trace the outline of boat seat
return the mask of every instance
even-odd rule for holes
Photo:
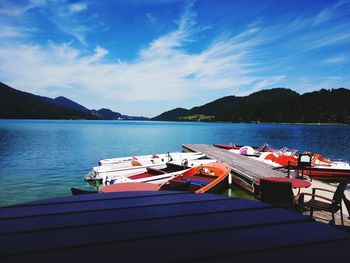
[[[184,166],[178,164],[170,163],[166,163],[168,173],[169,172],[174,172],[184,170]]]
[[[194,184],[202,186],[206,186],[209,182],[207,182],[199,180],[195,180],[191,179],[192,180],[188,180],[192,183],[190,184]]]
[[[188,191],[189,187],[190,187],[191,183],[190,181],[179,181],[173,180],[168,183],[164,185],[159,189],[162,190],[169,190],[184,191]]]
[[[196,174],[193,175],[198,177],[209,178],[214,179],[218,178],[218,176],[212,175],[208,175],[200,173]]]
[[[148,173],[158,175],[167,173],[165,171],[150,167],[146,169],[148,170],[147,171]]]

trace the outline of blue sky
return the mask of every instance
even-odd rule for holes
[[[350,0],[329,1],[323,0],[285,1],[235,0],[200,0],[194,1],[166,0],[107,0],[103,1],[85,0],[79,1],[57,0],[0,0],[0,81],[17,89],[48,97],[65,96],[91,109],[96,109],[104,107],[129,115],[155,116],[165,111],[178,107],[191,108],[228,95],[242,96],[264,89],[276,87],[286,87],[301,93],[327,88],[350,87]]]

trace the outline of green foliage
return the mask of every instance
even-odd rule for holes
[[[209,116],[201,114],[196,114],[194,115],[182,117],[177,118],[181,121],[202,121],[204,122],[213,121],[215,120],[215,116]]]

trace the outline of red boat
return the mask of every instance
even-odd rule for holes
[[[247,147],[242,145],[228,144],[213,144],[213,146],[224,149],[229,150],[239,150],[243,147]],[[278,150],[270,146],[266,143],[261,146],[252,146],[253,149],[258,152],[272,152]]]
[[[307,167],[303,170],[303,174],[307,175],[312,178],[323,181],[331,182],[348,181],[350,182],[350,166],[348,162],[334,161],[328,159],[319,154],[312,154],[305,152],[311,155],[311,166]]]
[[[226,144],[213,144],[213,146],[224,149],[229,150],[238,150],[242,147],[243,147],[242,145]]]
[[[231,169],[231,166],[224,162],[215,162],[195,167],[192,168],[183,173],[182,173],[165,183],[160,186],[160,190],[173,190],[188,191],[198,193],[203,193],[210,192],[212,193],[219,192],[224,185],[227,181],[226,179],[230,173]]]
[[[313,179],[330,182],[337,182],[346,180],[350,180],[350,166],[347,162],[333,161],[324,157],[319,154],[312,154],[308,152],[304,152],[303,154],[307,154],[311,156],[311,160],[309,165],[307,165],[302,171],[299,167],[299,174],[306,175]],[[288,166],[292,169],[298,169],[299,165],[298,160],[299,155],[295,153],[295,154],[288,155],[282,154],[277,156],[273,153],[266,155],[265,160],[269,160],[281,165],[281,166],[288,167]]]

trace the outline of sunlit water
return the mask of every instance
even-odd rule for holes
[[[90,188],[82,178],[100,159],[144,154],[163,153],[170,151],[181,151],[182,144],[197,144],[230,143],[259,146],[266,142],[277,148],[289,147],[304,151],[316,152],[333,159],[341,159],[350,160],[350,151],[348,146],[350,139],[350,126],[318,126],[304,125],[248,124],[198,123],[155,122],[117,121],[71,121],[39,120],[0,120],[0,206],[52,197],[70,195],[70,187]],[[233,191],[233,195],[242,193]]]

